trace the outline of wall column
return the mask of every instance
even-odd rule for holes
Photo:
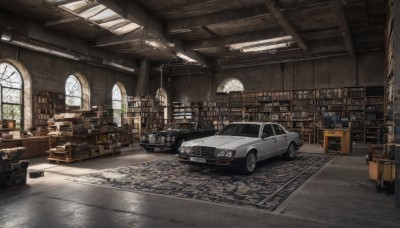
[[[137,91],[137,95],[139,96],[143,96],[148,94],[149,90],[149,77],[150,61],[143,59],[142,58],[140,66],[138,84]]]
[[[394,21],[392,33],[393,33],[392,42],[393,40],[393,50],[392,50],[395,61],[393,71],[394,89],[393,87],[394,95],[394,112],[393,114],[395,126],[394,125],[395,133],[395,193],[395,206],[400,209],[400,114],[400,66],[398,63],[400,59],[400,1],[393,1],[393,5],[394,9],[392,17]]]

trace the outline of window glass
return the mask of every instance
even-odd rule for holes
[[[7,63],[2,63],[0,66],[0,88],[1,92],[0,95],[1,97],[0,102],[1,106],[0,117],[2,119],[15,120],[16,122],[17,128],[22,128],[21,123],[23,122],[22,115],[22,110],[23,90],[22,92],[23,87],[22,78],[20,74],[15,67]]]
[[[223,92],[228,93],[234,91],[243,91],[244,89],[243,84],[238,79],[234,78],[228,78],[221,82],[217,90],[217,92]]]
[[[112,99],[113,117],[113,121],[120,127],[121,127],[122,121],[122,95],[121,90],[117,84],[115,84],[112,90]]]
[[[260,126],[259,124],[228,124],[224,129],[220,131],[218,135],[227,135],[236,136],[253,137],[257,137],[259,136]]]
[[[78,107],[80,110],[82,107],[82,88],[81,84],[77,78],[74,76],[72,75],[68,77],[68,78],[65,85],[66,103],[67,106],[71,106]]]
[[[287,133],[278,125],[274,124],[273,127],[275,131],[276,136],[277,135],[281,135]]]
[[[263,133],[264,133],[269,136],[273,136],[274,134],[273,129],[272,131],[272,126],[269,124],[265,125],[264,126]]]

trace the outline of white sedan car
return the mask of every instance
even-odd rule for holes
[[[178,158],[180,162],[196,165],[207,165],[222,166],[234,168],[239,168],[239,171],[244,174],[252,174],[256,168],[258,162],[279,155],[283,155],[286,160],[292,160],[295,156],[296,151],[304,144],[299,138],[298,133],[290,132],[279,124],[268,122],[236,122],[228,125],[217,134],[213,136],[208,137],[185,142],[181,146],[179,150]]]

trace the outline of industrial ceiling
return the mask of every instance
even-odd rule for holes
[[[354,57],[359,53],[384,49],[387,0],[209,0],[170,0],[166,1],[152,0],[0,0],[0,7],[4,10],[36,21],[46,29],[53,29],[83,39],[93,48],[104,49],[138,59],[146,59],[166,64],[179,57],[187,63],[217,68],[229,68],[342,55]],[[8,29],[13,29],[4,25]]]

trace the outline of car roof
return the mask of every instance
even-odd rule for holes
[[[235,124],[277,124],[279,123],[271,122],[232,122]]]

